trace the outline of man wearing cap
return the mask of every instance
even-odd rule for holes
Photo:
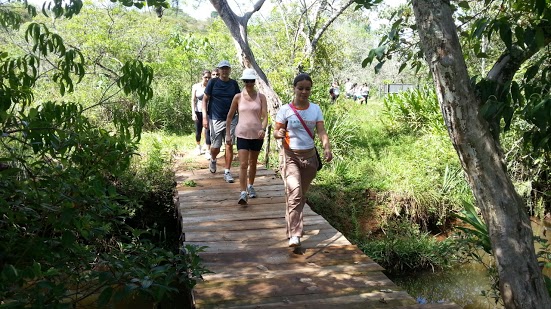
[[[211,173],[215,173],[217,168],[216,159],[220,151],[221,146],[225,144],[225,165],[224,180],[229,183],[233,183],[234,180],[230,172],[231,165],[233,158],[233,142],[235,139],[235,127],[237,123],[237,117],[233,118],[230,131],[231,142],[225,143],[226,131],[226,119],[234,96],[241,92],[238,83],[234,80],[230,78],[231,66],[227,60],[223,60],[218,64],[219,72],[219,77],[210,79],[205,89],[203,99],[203,110],[208,112],[203,114],[203,124],[205,128],[210,129],[211,139],[211,157],[209,167]]]

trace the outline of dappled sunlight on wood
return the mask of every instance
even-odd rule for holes
[[[249,199],[247,206],[238,205],[239,183],[225,183],[222,177],[223,168],[213,174],[208,171],[206,162],[200,163],[201,169],[188,169],[182,164],[177,172],[179,207],[178,211],[185,243],[207,247],[200,255],[208,269],[214,273],[204,275],[204,279],[193,289],[197,308],[333,308],[340,306],[347,308],[416,308],[416,301],[387,278],[382,272],[383,268],[374,262],[307,205],[304,210],[305,235],[301,238],[302,247],[288,248],[285,217],[285,194],[282,180],[271,171],[259,165],[255,185],[258,197]],[[430,308],[460,308],[454,305],[440,304]],[[239,170],[234,168],[232,172],[237,182]]]

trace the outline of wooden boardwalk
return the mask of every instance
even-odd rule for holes
[[[188,170],[179,170],[177,174],[179,203],[179,212],[185,243],[209,247],[201,255],[207,268],[213,272],[204,276],[204,280],[198,283],[193,292],[196,308],[343,308],[400,308],[404,309],[423,308],[460,309],[457,305],[449,304],[418,305],[414,299],[388,279],[382,272],[383,268],[374,262],[336,230],[323,218],[315,213],[307,205],[304,212],[305,232],[300,249],[287,248],[284,189],[282,180],[272,171],[259,167],[255,184],[258,198],[250,199],[246,206],[236,204],[239,196],[238,167],[231,170],[237,183],[230,184],[223,182],[223,159],[219,159],[218,173],[210,174],[206,162],[186,165]]]

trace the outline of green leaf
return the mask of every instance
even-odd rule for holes
[[[383,58],[386,49],[386,45],[383,45],[378,47],[374,49],[373,50],[374,54],[375,54],[377,59],[380,60]]]
[[[386,61],[381,61],[383,62],[379,62],[375,67],[375,73],[378,74],[381,69]]]
[[[470,8],[469,3],[466,1],[462,1],[458,3],[458,5],[459,7],[464,9],[465,10],[469,10]]]
[[[503,22],[501,22],[499,26],[499,31],[500,37],[507,47],[509,49],[513,48],[512,47],[512,31],[509,23]]]
[[[10,264],[4,266],[4,269],[3,269],[1,274],[3,278],[4,278],[9,282],[16,282],[19,276],[17,269],[12,265],[8,265]]]
[[[400,67],[399,68],[399,73],[401,73],[403,69],[407,66],[407,63],[402,63]]]
[[[515,28],[515,35],[516,41],[517,41],[519,46],[523,48],[524,46],[525,40],[524,33],[525,33],[523,28],[519,26],[518,26],[516,27]]]
[[[520,106],[522,101],[522,95],[519,84],[515,81],[513,81],[511,87],[511,95],[512,99],[515,104]]]
[[[539,69],[539,63],[528,68],[525,74],[524,73],[524,78],[528,81],[534,78],[537,73],[538,73]]]
[[[475,30],[473,33],[473,37],[476,38],[480,38],[482,34],[485,30],[489,22],[486,18],[482,18],[484,19],[477,20],[475,23]]]
[[[535,42],[536,40],[537,47],[542,48],[545,46],[545,36],[544,31],[541,27],[537,27],[536,29]]]
[[[97,303],[100,308],[106,307],[110,300],[113,294],[113,289],[110,285],[103,290],[98,298]]]
[[[34,278],[38,278],[42,277],[42,275],[41,264],[35,261],[33,264],[33,272]]]

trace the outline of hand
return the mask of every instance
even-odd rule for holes
[[[227,145],[232,145],[232,141],[231,136],[230,134],[226,134],[225,141]]]
[[[278,138],[284,138],[286,133],[286,129],[284,128],[280,128],[279,130],[275,131],[275,137]]]
[[[324,149],[324,158],[326,162],[330,162],[331,161],[333,157],[332,153],[330,149]]]
[[[195,112],[192,112],[192,119],[193,121],[197,121],[197,116]]]
[[[259,140],[260,139],[264,139],[265,134],[265,130],[260,130],[258,133]]]
[[[206,129],[210,128],[208,126],[208,120],[205,118],[207,117],[203,117],[203,127]]]

